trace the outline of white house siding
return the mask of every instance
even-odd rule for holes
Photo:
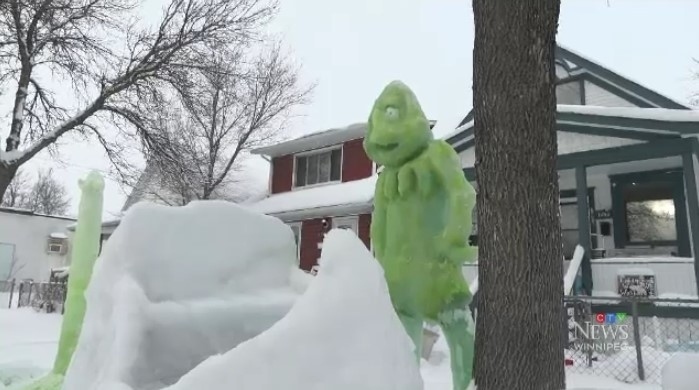
[[[622,146],[640,143],[644,141],[620,138],[583,134],[559,131],[557,134],[558,140],[558,154],[561,155],[573,153]]]
[[[16,260],[17,268],[22,267],[13,276],[18,279],[32,279],[36,281],[48,280],[50,276],[50,269],[67,265],[70,246],[64,255],[47,253],[48,238],[51,233],[67,233],[67,226],[75,222],[71,220],[34,215],[20,214],[0,211],[0,243],[14,245],[14,256]],[[4,278],[4,274],[0,278]]]
[[[588,81],[584,81],[585,97],[585,105],[609,107],[638,107],[638,106],[599,86]]]

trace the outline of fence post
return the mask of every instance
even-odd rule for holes
[[[641,346],[642,348],[640,334],[638,314],[638,301],[634,298],[631,303],[632,307],[632,318],[634,330],[634,339],[636,354],[638,375],[640,380],[643,381],[645,380],[645,376],[642,353]]]
[[[24,287],[24,282],[20,282],[19,286],[18,287],[18,295],[17,306],[15,307],[19,308],[21,307],[22,295]]]
[[[9,296],[8,309],[11,309],[11,306],[13,298],[14,288],[16,279],[14,278],[13,278],[10,284],[10,292]]]
[[[31,306],[31,296],[33,288],[33,281],[29,281],[29,291],[27,301],[27,306]]]

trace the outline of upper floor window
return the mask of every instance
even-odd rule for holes
[[[570,81],[559,84],[556,87],[556,92],[557,104],[576,105],[584,105],[582,94],[583,93],[582,84],[581,80],[573,80],[575,81]]]
[[[295,187],[300,187],[341,180],[341,170],[342,148],[333,149],[307,153],[295,156]]]

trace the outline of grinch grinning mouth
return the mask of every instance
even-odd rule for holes
[[[382,151],[389,151],[393,150],[398,147],[399,143],[392,143],[383,145],[379,144],[375,144],[376,148]]]

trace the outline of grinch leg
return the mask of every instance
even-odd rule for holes
[[[475,328],[469,308],[467,300],[459,300],[459,305],[454,305],[447,308],[440,313],[438,317],[438,321],[442,329],[450,351],[453,386],[453,390],[463,390],[467,389],[471,381],[472,376],[474,353],[474,340]]]
[[[409,336],[412,340],[415,345],[415,352],[417,361],[419,366],[422,352],[422,346],[423,326],[424,320],[420,317],[398,313],[400,319]]]

